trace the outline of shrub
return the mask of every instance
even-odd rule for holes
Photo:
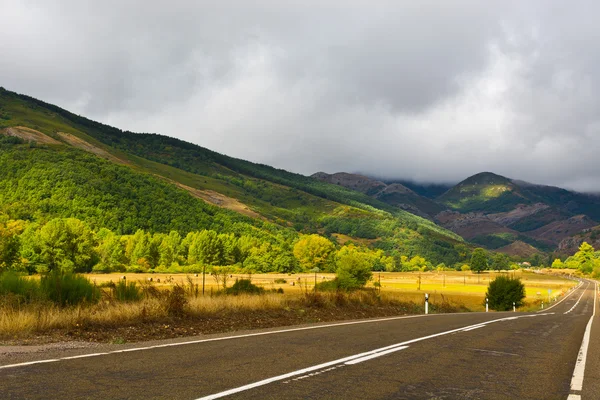
[[[126,302],[137,301],[141,299],[141,291],[139,287],[136,282],[126,282],[125,280],[121,280],[114,286],[113,295],[115,299],[122,302]]]
[[[231,287],[226,289],[226,293],[235,295],[244,294],[261,294],[265,292],[263,288],[253,284],[251,282],[249,279],[236,279],[235,283]]]
[[[278,278],[274,280],[274,283],[279,284],[283,284],[287,283],[287,280],[283,278]]]
[[[319,282],[316,287],[317,291],[336,291],[340,288],[339,286],[339,282],[337,278],[334,278],[336,279]]]
[[[85,302],[90,303],[94,303],[98,301],[101,293],[99,289],[86,278],[80,275],[71,273],[63,273],[56,271],[42,277],[40,281],[40,288],[43,296],[54,303],[63,307],[71,305],[77,305]]]
[[[0,296],[14,296],[18,304],[25,302],[30,302],[39,297],[39,285],[37,281],[28,279],[11,270],[0,274]]]
[[[525,297],[525,288],[520,279],[508,277],[509,276],[500,275],[489,283],[486,295],[489,301],[489,307],[494,310],[501,311],[506,311],[512,309],[514,302],[517,307],[521,306]]]
[[[167,297],[166,308],[167,313],[171,316],[180,317],[185,314],[185,307],[188,302],[185,295],[185,289],[179,285],[175,285]]]

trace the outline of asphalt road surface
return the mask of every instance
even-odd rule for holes
[[[402,317],[324,324],[245,333],[232,336],[211,336],[184,341],[91,354],[81,350],[15,365],[0,359],[0,399],[201,399],[225,398],[242,399],[537,399],[600,399],[600,323],[594,315],[598,289],[594,282],[584,281],[579,287],[553,306],[536,313],[471,313]]]

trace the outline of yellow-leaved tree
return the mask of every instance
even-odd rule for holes
[[[321,270],[330,270],[333,268],[332,257],[335,247],[332,242],[325,238],[315,234],[304,236],[294,244],[293,253],[302,268],[308,270],[315,268],[319,268]]]

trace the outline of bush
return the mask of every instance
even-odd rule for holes
[[[244,294],[261,294],[265,292],[263,288],[253,284],[251,282],[249,279],[236,279],[236,280],[232,287],[226,289],[226,293],[235,295]]]
[[[13,271],[8,271],[0,274],[0,296],[14,296],[18,304],[25,302],[30,302],[39,297],[39,284],[37,281],[26,278]]]
[[[274,280],[274,283],[279,284],[283,284],[287,283],[287,280],[283,278],[278,278]]]
[[[168,315],[176,317],[181,317],[185,315],[185,307],[188,302],[185,295],[185,289],[179,285],[175,285],[167,297],[166,308]]]
[[[317,291],[336,291],[340,289],[339,282],[338,278],[334,278],[336,279],[319,282],[316,287]]]
[[[94,303],[98,301],[102,292],[86,278],[80,275],[71,273],[63,273],[55,271],[42,277],[40,283],[40,288],[43,296],[54,303],[63,307],[71,305],[77,305],[83,303]]]
[[[137,301],[141,299],[141,291],[136,282],[126,282],[125,280],[121,280],[114,286],[113,295],[115,299],[122,302],[126,302]]]
[[[525,287],[520,279],[508,277],[509,276],[500,275],[489,283],[486,295],[489,301],[489,307],[494,310],[501,311],[506,311],[512,309],[514,302],[517,308],[521,306],[525,297]]]

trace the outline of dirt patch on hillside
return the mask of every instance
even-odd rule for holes
[[[535,254],[542,254],[539,250],[528,244],[521,241],[517,241],[505,246],[495,250],[498,252],[503,253],[512,256],[526,257],[530,257]]]
[[[219,207],[231,210],[250,217],[266,220],[266,218],[252,210],[243,203],[236,199],[228,197],[220,193],[210,190],[202,190],[193,188],[178,182],[173,183],[189,192],[194,196]]]
[[[532,205],[519,205],[514,209],[508,212],[489,214],[486,216],[495,222],[506,226],[514,223],[521,219],[528,217],[537,213],[541,211],[549,208],[549,206],[545,204],[541,203],[537,203]]]
[[[86,141],[74,135],[67,133],[62,132],[58,132],[58,135],[65,141],[72,146],[94,154],[98,156],[119,164],[128,164],[127,162],[119,158],[114,156],[106,151],[98,147],[93,145]]]
[[[481,235],[487,235],[499,233],[510,233],[517,234],[514,230],[508,228],[490,219],[482,213],[475,213],[461,214],[457,212],[445,211],[436,215],[437,221],[445,228],[454,232],[466,239],[469,240]]]
[[[16,126],[18,127],[13,127],[0,130],[0,133],[9,136],[17,137],[25,141],[30,142],[34,142],[42,144],[54,145],[58,145],[63,144],[58,141],[43,133],[33,129],[20,126]]]
[[[539,240],[545,240],[551,242],[555,245],[557,245],[565,238],[576,234],[583,231],[584,229],[591,228],[597,224],[588,217],[584,215],[578,215],[562,221],[556,221],[533,231],[526,232],[525,234]]]

